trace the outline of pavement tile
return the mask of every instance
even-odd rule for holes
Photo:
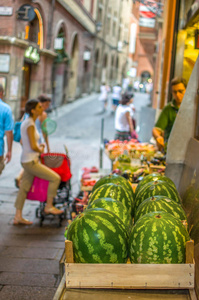
[[[52,288],[44,287],[46,288],[38,287],[29,287],[23,286],[25,287],[16,286],[12,286],[8,285],[7,287],[6,285],[0,293],[0,299],[3,300],[49,300],[53,299],[53,297],[56,291],[56,288]]]
[[[24,273],[16,272],[18,273],[12,272],[1,272],[0,275],[0,281],[2,285],[24,286],[34,287],[55,287],[57,280],[57,276],[53,275],[32,273]],[[0,294],[0,300],[1,298],[1,292]],[[35,300],[38,298],[34,298]],[[7,298],[4,299],[7,300]],[[18,296],[18,291],[17,294]]]
[[[64,246],[64,242],[57,242],[51,241],[53,242],[49,241],[44,242],[40,241],[36,241],[34,242],[30,242],[26,245],[29,247],[33,247],[33,248],[37,247],[44,248],[53,248],[64,249],[65,245]]]
[[[44,259],[40,259],[14,258],[0,257],[0,272],[4,271],[5,272],[22,272],[44,274],[55,274],[59,272],[59,262],[56,260]]]
[[[46,260],[53,259],[60,259],[61,255],[60,254],[60,250],[58,249],[52,248],[48,248],[44,250],[43,248],[34,248],[20,247],[16,247],[14,250],[13,247],[4,247],[4,249],[2,251],[0,246],[0,252],[1,258],[7,258],[5,257],[14,258],[23,258],[42,259],[48,259]]]

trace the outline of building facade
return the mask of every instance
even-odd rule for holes
[[[0,82],[5,86],[5,100],[11,107],[14,115],[16,119],[20,118],[24,111],[25,104],[28,99],[37,97],[40,93],[46,93],[52,95],[52,101],[54,106],[59,106],[68,101],[72,101],[81,94],[90,92],[92,85],[92,54],[94,45],[95,27],[95,12],[96,0],[90,0],[84,1],[74,0],[37,0],[27,1],[19,0],[15,1],[9,0],[0,0],[0,18],[1,22],[0,35]]]
[[[129,30],[130,17],[131,11],[132,1],[126,0],[98,0],[97,4],[96,19],[96,34],[94,52],[93,84],[94,90],[98,91],[100,86],[103,81],[112,86],[117,83],[122,84],[122,80],[126,75],[128,68],[128,52]]]

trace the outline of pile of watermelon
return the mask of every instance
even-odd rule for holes
[[[181,204],[181,200],[174,183],[167,177],[154,173],[145,177],[138,185],[134,193],[130,183],[126,178],[116,174],[112,174],[104,177],[97,181],[92,190],[87,208],[80,214],[76,217],[69,227],[66,234],[67,239],[73,241],[74,257],[76,263],[126,263],[129,257],[131,263],[155,264],[164,263],[185,263],[185,247],[186,243],[190,238],[186,227],[187,221],[186,215]]]

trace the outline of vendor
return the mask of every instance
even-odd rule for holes
[[[162,151],[166,149],[167,143],[174,123],[185,93],[187,84],[186,80],[183,78],[177,77],[173,79],[172,79],[171,83],[172,97],[173,97],[172,101],[165,106],[162,111],[152,131],[153,136],[155,139],[157,143],[158,149]]]

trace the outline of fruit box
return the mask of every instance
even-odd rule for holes
[[[73,245],[71,241],[67,240],[65,242],[65,252],[66,258],[65,263],[66,285],[67,288],[86,288],[109,289],[188,289],[192,300],[197,299],[195,295],[195,275],[194,252],[194,244],[192,240],[186,243],[186,264],[133,264],[129,263],[123,264],[84,264],[74,262],[73,253]]]

